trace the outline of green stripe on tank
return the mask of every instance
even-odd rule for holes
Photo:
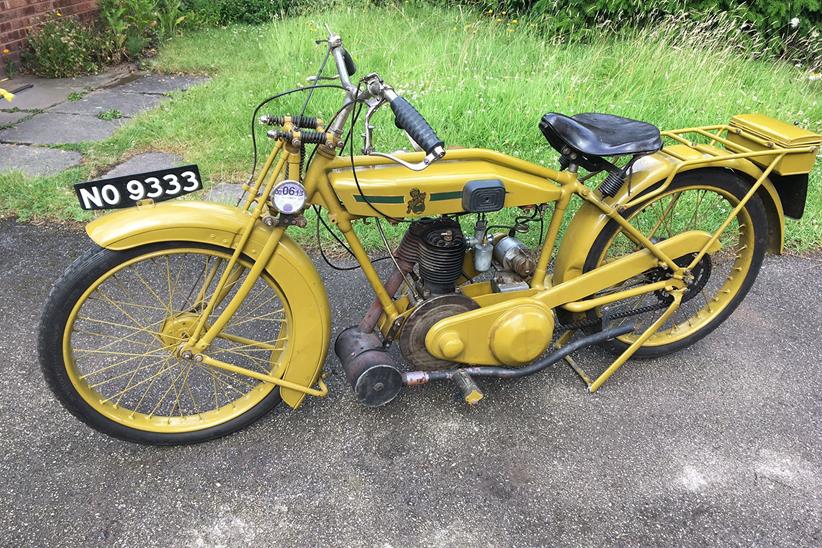
[[[354,198],[356,202],[365,203],[367,202],[381,204],[401,204],[405,202],[403,196],[367,196],[356,194],[355,193]]]
[[[462,191],[452,191],[448,192],[432,193],[431,196],[431,201],[438,201],[454,199],[460,199],[462,196]]]

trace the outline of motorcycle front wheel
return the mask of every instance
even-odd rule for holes
[[[274,385],[178,356],[181,343],[190,337],[231,258],[231,250],[208,245],[185,242],[166,242],[117,251],[94,247],[72,264],[53,287],[43,311],[38,344],[41,366],[48,385],[65,408],[88,425],[104,433],[132,442],[160,445],[202,442],[238,431],[265,415],[281,402],[279,391]],[[280,377],[294,350],[289,343],[293,330],[292,311],[287,298],[274,279],[264,273],[257,281],[234,316],[208,350],[209,356],[264,374]],[[252,264],[245,256],[230,271],[219,303],[206,320],[205,329],[215,320],[237,290]]]

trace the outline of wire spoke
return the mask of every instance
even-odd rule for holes
[[[141,295],[136,296],[131,292],[130,288],[126,287],[117,275],[113,274],[111,278],[113,284],[116,284],[125,297],[129,299],[129,302],[122,304],[127,304],[132,306],[136,306],[139,308],[143,308],[142,312],[148,313],[147,307],[151,305],[142,302]],[[165,315],[166,313],[165,308],[159,308],[155,307],[156,310],[160,310]],[[138,304],[137,301],[139,301],[143,304]]]
[[[135,354],[130,357],[116,363],[107,365],[102,368],[86,374],[79,376],[81,380],[85,379],[91,376],[96,375],[105,371],[110,370],[114,368],[134,360],[141,357],[147,357],[151,356],[160,352],[165,349],[161,349],[163,348],[140,354]]]
[[[230,324],[232,328],[235,328],[253,321],[260,321],[277,322],[282,323],[287,321],[286,318],[269,318],[267,317],[283,311],[281,310],[275,310],[259,316],[253,317],[248,317],[236,323]]]
[[[176,383],[182,375],[185,370],[185,367],[179,367],[180,371],[163,394],[161,398],[157,401],[155,405],[152,409],[150,413],[148,413],[149,418],[151,418],[159,408],[167,396],[171,391],[173,387],[176,393]],[[172,408],[172,414],[173,412],[173,406]]]
[[[117,304],[111,299],[110,299],[106,293],[102,291],[101,287],[98,287],[96,290],[107,302],[113,306],[125,316],[129,320],[133,322],[136,326],[142,330],[146,330],[148,326],[142,324],[132,317],[129,313],[124,310]]]
[[[246,354],[241,351],[237,351],[230,349],[219,349],[221,350],[211,353],[217,355],[215,354],[227,353],[242,357],[251,360],[256,363],[263,364],[264,370],[268,370],[273,369],[274,364],[267,360],[254,356]]]
[[[657,231],[662,224],[669,216],[672,218],[675,207],[682,193],[677,193],[672,198],[659,219],[647,235],[647,238],[650,239],[654,237]],[[668,225],[668,237],[670,237],[670,231],[671,233],[670,225]],[[660,207],[662,203],[660,199]]]
[[[154,297],[164,310],[170,315],[173,312],[167,308],[166,304],[149,284],[145,281],[144,277],[140,274],[138,270],[134,269],[131,272]]]
[[[91,322],[96,323],[128,329],[138,332],[144,332],[159,337],[160,333],[149,329],[150,326],[142,327],[136,327],[120,323],[110,321],[106,320],[101,320],[97,319],[78,315],[78,320],[87,321]]]
[[[202,368],[208,371],[214,377],[215,381],[222,383],[222,384],[231,388],[242,395],[247,394],[226,380],[224,379],[235,380],[241,382],[251,388],[255,387],[255,384],[244,380],[243,378],[233,377],[230,376],[223,371],[212,367],[201,364],[197,364]]]
[[[133,302],[110,299],[110,301],[106,301],[102,299],[98,299],[90,296],[88,300],[92,301],[114,303],[125,306],[140,308],[152,310],[159,310],[165,313],[167,312],[167,309],[151,305],[142,304]]]
[[[236,315],[231,319],[234,320],[237,318],[248,318],[263,306],[273,301],[277,298],[277,294],[273,294],[264,301],[259,303],[255,306],[249,310],[244,311],[244,312],[241,316]],[[250,306],[254,299],[243,304],[247,305],[245,306]],[[281,308],[275,310],[272,312],[279,312],[284,310]],[[258,295],[262,293],[263,292],[259,292]]]
[[[175,395],[175,399],[168,416],[172,416],[175,408],[179,411],[179,416],[182,417],[181,395],[182,395],[184,387],[187,385],[187,380],[193,364],[189,363],[185,368],[185,373],[183,377],[181,385],[179,390],[177,391],[176,382],[171,386],[174,386]]]
[[[162,351],[165,348],[160,348],[150,351],[143,353],[131,353],[119,351],[110,351],[94,349],[79,349],[75,348],[72,352],[80,352],[94,354],[110,355],[119,356],[134,356],[139,357]]]
[[[173,299],[172,280],[170,262],[169,256],[165,255],[167,282],[168,296],[168,300],[167,307],[169,314],[173,314],[174,309],[173,304]]]
[[[116,397],[126,393],[146,383],[153,379],[156,380],[157,377],[166,371],[178,365],[176,361],[153,375],[142,380],[130,387],[128,387],[117,393],[101,401],[101,403],[105,403]],[[162,365],[166,365],[171,358],[171,356],[165,358],[165,363]],[[139,401],[137,406],[135,406],[135,412],[139,407]],[[146,391],[143,396],[147,393]],[[151,385],[149,387],[150,390]]]
[[[277,350],[276,346],[273,348],[260,345],[272,345],[278,342],[287,340],[287,337],[278,337],[265,341],[252,341],[248,343],[237,345],[232,348],[235,349],[245,348],[249,350],[264,351],[268,351]],[[228,340],[232,337],[236,337],[237,336],[223,332],[218,335],[218,337]],[[248,348],[246,347],[255,347],[253,348]]]
[[[147,342],[131,338],[147,332],[135,332],[125,336],[123,336],[93,332],[83,330],[73,329],[72,332],[77,334],[112,339],[115,341],[98,348],[100,349],[104,349],[117,342],[131,342],[141,344],[149,347],[154,346],[155,341],[152,339]]]
[[[136,376],[138,371],[140,370],[145,361],[145,355],[140,361],[137,367],[132,373],[129,379],[126,383],[126,389],[128,389]],[[123,395],[121,394],[114,403],[115,406],[118,406],[121,400]]]
[[[113,377],[110,377],[104,380],[89,386],[91,388],[96,388],[103,385],[127,376],[132,373],[138,371],[146,369],[161,363],[167,359],[167,357],[151,363],[151,364],[140,366],[134,370],[125,372],[120,374]],[[145,355],[144,357],[141,359],[145,359]]]
[[[192,390],[191,385],[188,381],[188,377],[187,376],[185,386],[188,390],[189,395],[189,399],[191,400],[194,405],[197,414],[202,413],[200,405],[196,399]]]

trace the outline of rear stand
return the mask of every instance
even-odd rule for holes
[[[589,392],[594,393],[654,334],[660,329],[681,304],[684,293],[684,289],[675,289],[668,292],[673,296],[673,301],[662,315],[637,338],[606,370],[593,380],[573,359],[569,354],[563,358],[566,362],[583,381],[587,385]],[[560,337],[554,346],[559,349],[566,345],[573,335],[573,331],[568,331]]]

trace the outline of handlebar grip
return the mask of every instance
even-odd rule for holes
[[[345,48],[341,48],[342,50],[342,54],[346,70],[349,76],[353,76],[356,72],[356,65],[353,59],[350,54]]]
[[[429,155],[437,146],[444,147],[444,143],[436,134],[434,130],[417,110],[401,96],[398,96],[389,102],[393,111],[395,116],[395,122],[398,127],[405,130],[418,145]]]

